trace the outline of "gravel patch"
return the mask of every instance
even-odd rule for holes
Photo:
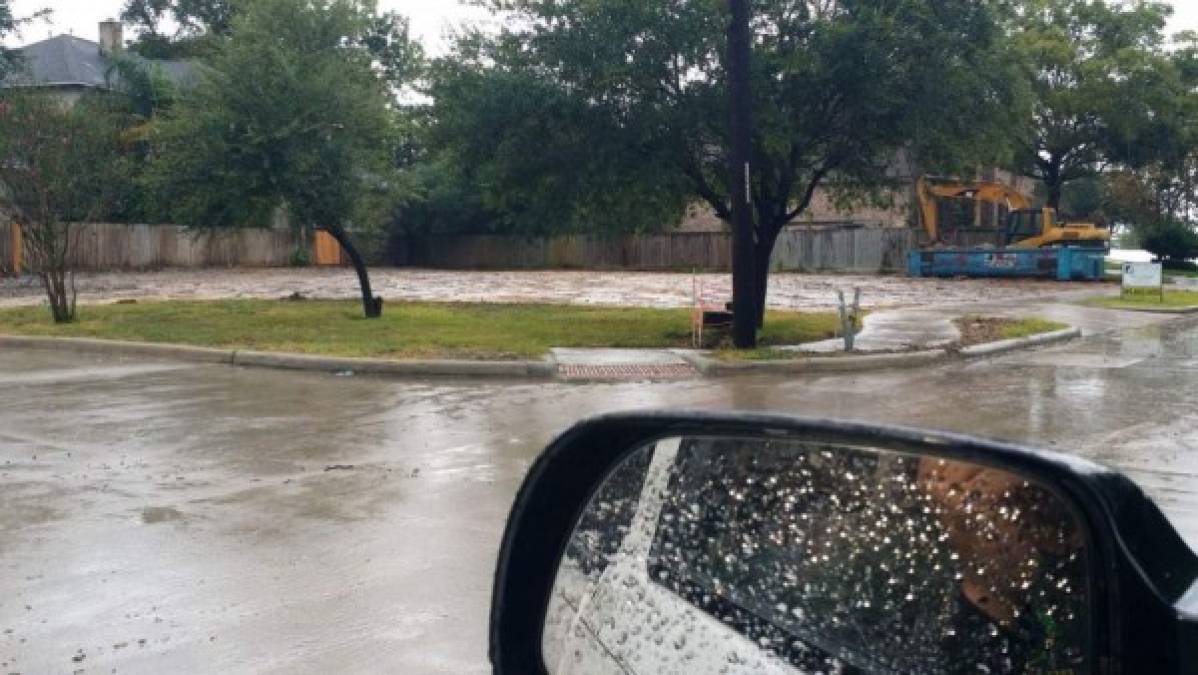
[[[382,268],[371,271],[375,292],[390,301],[432,301],[510,303],[535,302],[606,306],[691,307],[694,281],[691,274],[570,271],[473,272]],[[159,299],[200,300],[248,298],[285,298],[297,293],[312,299],[350,299],[359,297],[356,277],[350,269],[311,268],[307,269],[194,269],[151,272],[81,274],[77,281],[80,303]],[[861,288],[866,309],[947,305],[983,301],[995,302],[1043,298],[1090,286],[1035,280],[954,280],[880,276],[813,274],[772,274],[768,305],[778,309],[828,310],[837,307],[836,289]],[[35,279],[0,279],[0,307],[26,306],[43,302],[42,289]],[[731,298],[731,280],[729,274],[701,274],[697,276],[706,296]]]

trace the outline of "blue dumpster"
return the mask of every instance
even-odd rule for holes
[[[1062,247],[1037,249],[944,249],[913,251],[909,258],[909,274],[916,277],[981,277],[1040,278],[1061,280],[1100,281],[1104,278],[1104,264],[1106,250]]]

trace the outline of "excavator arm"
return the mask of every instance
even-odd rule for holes
[[[1031,204],[1027,197],[1013,188],[1002,183],[985,181],[964,182],[954,181],[932,181],[922,176],[917,182],[916,187],[921,217],[924,228],[932,242],[936,243],[940,242],[939,213],[937,203],[937,198],[951,198],[1002,204],[1010,211],[1030,208]]]

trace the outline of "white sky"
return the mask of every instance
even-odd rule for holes
[[[109,18],[117,18],[125,0],[9,0],[16,17],[27,16],[42,8],[52,8],[53,14],[50,24],[39,22],[24,29],[21,39],[6,40],[14,45],[30,43],[61,33],[69,33],[91,40],[97,40],[99,22]],[[482,19],[489,15],[475,7],[464,6],[456,0],[379,0],[380,9],[397,11],[411,18],[413,33],[435,51],[443,44],[446,30],[469,18]]]
[[[41,8],[48,7],[55,11],[50,25],[39,23],[24,30],[23,39],[9,40],[14,45],[37,41],[54,34],[69,33],[92,40],[96,40],[99,21],[119,15],[124,0],[10,0],[17,17],[27,15]],[[440,51],[447,29],[469,18],[484,18],[487,14],[475,8],[462,6],[457,0],[379,0],[380,8],[393,9],[409,16],[412,20],[414,33],[434,51]],[[1169,31],[1198,30],[1198,0],[1174,0],[1175,13]]]

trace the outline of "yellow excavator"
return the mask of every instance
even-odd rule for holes
[[[923,227],[934,245],[943,244],[937,199],[964,199],[979,202],[1004,205],[1009,210],[1001,247],[1015,249],[1034,249],[1046,247],[1073,247],[1110,249],[1111,230],[1091,223],[1077,223],[1061,222],[1057,210],[1050,208],[1034,209],[1028,197],[1004,183],[985,181],[963,181],[926,177],[921,177],[917,182],[917,192]]]

